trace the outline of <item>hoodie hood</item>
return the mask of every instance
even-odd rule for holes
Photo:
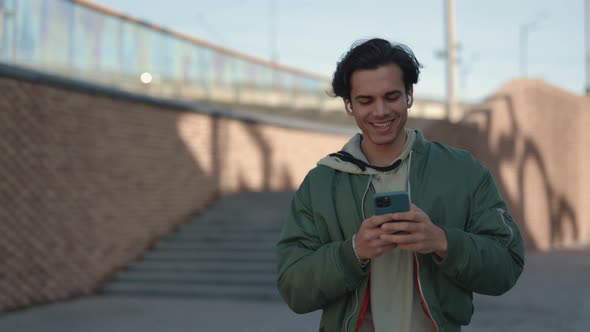
[[[391,172],[397,168],[403,161],[409,157],[416,139],[417,134],[414,130],[406,128],[406,142],[401,153],[397,159],[393,160],[394,156],[392,156],[392,164],[385,167],[371,166],[361,148],[361,144],[363,137],[360,133],[355,134],[344,146],[341,151],[329,155],[321,159],[317,164],[326,166],[339,171],[355,174],[375,174]]]

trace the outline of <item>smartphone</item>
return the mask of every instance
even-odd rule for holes
[[[376,193],[374,196],[374,205],[375,215],[381,215],[389,213],[404,212],[410,210],[410,201],[408,192],[402,191],[397,191],[395,192],[388,192]]]

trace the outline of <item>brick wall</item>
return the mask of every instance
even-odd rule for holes
[[[0,177],[2,181],[0,191],[0,308],[13,308],[90,292],[115,269],[136,256],[155,239],[170,231],[173,226],[214,199],[217,188],[177,134],[178,113],[143,104],[83,94],[42,85],[0,78]],[[207,116],[193,115],[202,119],[203,133],[207,132]],[[199,137],[206,143],[208,137]]]
[[[134,259],[155,241],[220,195],[242,190],[277,190],[294,189],[319,157],[336,150],[346,141],[346,136],[315,133],[202,114],[184,109],[165,108],[150,104],[92,94],[7,78],[0,78],[0,212],[0,310],[10,310],[93,292],[112,272]],[[305,144],[313,139],[315,144]]]
[[[91,293],[114,271],[134,259],[154,242],[220,195],[243,190],[282,190],[296,188],[310,168],[325,154],[338,150],[347,140],[349,135],[306,130],[212,115],[189,110],[110,97],[7,78],[0,78],[0,240],[0,310],[10,310]],[[411,119],[408,126],[422,128],[429,138],[469,149],[491,169],[524,233],[530,247],[545,248],[590,242],[588,215],[581,207],[588,205],[590,196],[582,184],[590,182],[590,153],[585,147],[590,143],[588,101],[536,82],[514,82],[484,104],[461,124]]]

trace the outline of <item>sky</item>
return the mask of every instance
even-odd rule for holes
[[[319,74],[331,78],[337,62],[356,40],[379,37],[408,45],[424,66],[419,82],[414,88],[416,97],[443,98],[446,94],[446,60],[437,54],[445,49],[445,1],[439,0],[232,0],[92,0],[92,2],[137,18],[217,44],[240,52],[267,60],[274,56],[282,64]],[[461,101],[477,101],[489,95],[513,78],[523,76],[521,63],[522,50],[526,49],[526,71],[529,77],[542,79],[549,83],[578,94],[584,93],[586,84],[585,65],[585,0],[493,0],[454,0],[455,38],[459,46],[457,71],[456,94]],[[520,37],[523,26],[529,26],[526,47],[521,47]]]

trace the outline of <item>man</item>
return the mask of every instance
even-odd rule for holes
[[[278,245],[278,288],[283,298],[296,313],[304,313],[323,309],[319,331],[461,331],[461,326],[469,323],[473,312],[472,293],[502,295],[515,284],[524,267],[523,243],[517,226],[512,220],[489,172],[467,152],[441,144],[427,141],[419,130],[406,129],[407,113],[413,102],[413,86],[418,80],[420,64],[407,47],[380,39],[373,39],[354,45],[338,64],[332,83],[334,94],[342,98],[346,110],[355,120],[362,133],[352,137],[341,152],[325,157],[307,176],[296,193]],[[408,191],[412,202],[410,211],[373,216],[373,197],[375,192]]]

